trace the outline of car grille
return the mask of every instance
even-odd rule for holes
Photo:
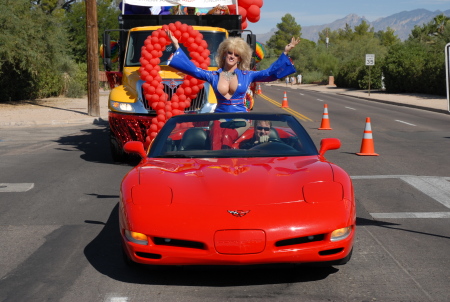
[[[185,108],[184,112],[199,112],[202,108],[207,100],[206,92],[204,86],[199,92],[195,99],[191,100],[191,104],[189,107]],[[164,91],[168,96],[168,100],[172,99],[173,94],[175,94],[178,88],[182,83],[182,81],[168,80],[163,81]],[[150,102],[145,98],[145,94],[142,87],[142,92],[144,107],[151,113],[155,113],[155,110],[151,109]]]

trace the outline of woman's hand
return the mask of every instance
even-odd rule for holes
[[[298,38],[292,37],[291,41],[290,43],[286,45],[284,53],[285,54],[287,55],[289,51],[295,47],[300,41],[300,38]]]
[[[166,33],[168,37],[169,37],[175,48],[176,49],[180,48],[179,47],[179,44],[177,39],[174,36],[170,30],[165,30]]]

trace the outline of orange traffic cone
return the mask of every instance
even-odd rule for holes
[[[259,83],[258,85],[257,94],[262,94],[261,87]]]
[[[289,108],[288,103],[286,92],[284,92],[284,95],[281,108]]]
[[[356,153],[357,155],[366,156],[379,156],[379,154],[375,153],[374,149],[374,145],[372,133],[371,126],[370,118],[368,116],[366,119],[366,123],[363,138],[362,140],[360,153]]]
[[[331,129],[328,115],[328,108],[327,104],[324,104],[324,110],[322,119],[320,128],[317,129],[320,130],[332,130],[332,127]]]

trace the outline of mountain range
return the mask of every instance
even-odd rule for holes
[[[385,30],[389,27],[395,31],[395,33],[402,41],[407,39],[415,25],[421,26],[424,24],[429,22],[438,15],[443,14],[450,18],[450,9],[443,12],[438,10],[433,12],[425,9],[418,9],[410,11],[405,11],[391,15],[387,17],[380,18],[372,22],[368,21],[364,16],[362,17],[352,13],[341,19],[335,20],[334,22],[327,24],[311,26],[302,26],[301,32],[302,34],[301,38],[317,42],[319,38],[319,33],[328,27],[332,31],[340,29],[344,29],[347,23],[352,28],[360,24],[364,20],[376,31]],[[265,44],[277,30],[275,27],[268,33],[256,35],[258,41]]]

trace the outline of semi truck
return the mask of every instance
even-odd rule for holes
[[[103,62],[111,90],[108,101],[109,112],[108,114],[110,145],[111,153],[114,161],[119,162],[127,161],[127,155],[123,150],[123,145],[129,141],[140,141],[146,144],[147,132],[156,113],[152,108],[144,93],[143,86],[145,82],[140,77],[139,71],[140,67],[141,49],[147,37],[164,25],[179,22],[189,25],[201,33],[208,46],[210,62],[207,70],[217,70],[218,68],[214,58],[220,43],[225,39],[231,36],[242,36],[245,31],[246,41],[254,51],[256,44],[256,36],[247,30],[242,30],[242,17],[238,15],[155,15],[121,14],[118,19],[119,23],[119,29],[106,29],[103,35]],[[160,69],[159,74],[162,79],[162,83],[169,100],[183,82],[184,75],[166,64],[173,52],[173,48],[167,47],[160,58]],[[190,106],[184,109],[184,113],[206,113],[213,112],[217,101],[213,91],[209,84],[205,83],[195,99],[191,100]],[[113,71],[111,58],[111,34],[114,30],[118,32],[119,39],[118,62],[118,69]]]

